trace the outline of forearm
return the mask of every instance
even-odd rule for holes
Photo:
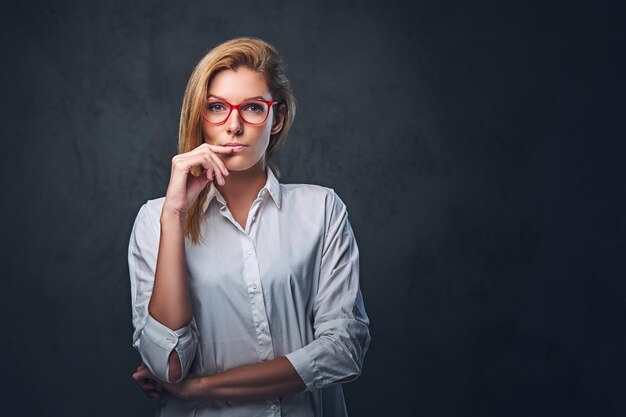
[[[190,322],[192,317],[192,305],[186,273],[184,241],[184,224],[182,218],[164,212],[161,217],[161,230],[154,285],[148,308],[150,315],[155,319],[172,330],[182,328]]]
[[[306,386],[287,358],[281,357],[266,362],[234,368],[218,374],[196,378],[196,386],[191,391],[189,399],[251,400],[256,399],[271,399],[293,394],[304,391]]]

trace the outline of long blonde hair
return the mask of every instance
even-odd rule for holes
[[[278,52],[268,43],[256,38],[243,37],[227,41],[210,50],[199,62],[194,69],[187,84],[183,100],[179,129],[179,153],[188,152],[203,144],[202,121],[202,110],[208,94],[208,87],[213,78],[219,71],[227,69],[234,70],[243,67],[259,72],[268,86],[273,100],[281,102],[284,106],[285,117],[282,129],[271,136],[265,156],[268,163],[271,157],[285,140],[295,117],[296,105],[284,65]],[[208,194],[208,185],[199,195],[197,199],[189,209],[185,221],[185,234],[195,244],[199,243],[201,236],[201,221],[204,214],[202,210]]]

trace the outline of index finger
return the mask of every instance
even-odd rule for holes
[[[216,153],[221,153],[223,154],[232,153],[234,149],[233,147],[207,144],[210,150],[211,150]]]

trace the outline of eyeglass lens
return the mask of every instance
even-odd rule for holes
[[[258,101],[248,101],[246,102],[242,102],[238,107],[240,117],[247,123],[256,124],[262,123],[266,120],[269,108],[266,102]],[[221,101],[210,101],[206,103],[204,111],[204,117],[211,123],[222,123],[228,118],[231,112],[231,107],[228,103]]]

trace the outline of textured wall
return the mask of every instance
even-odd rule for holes
[[[299,105],[295,126],[279,159],[284,182],[310,182],[333,187],[347,204],[362,254],[362,287],[374,337],[360,380],[345,387],[352,416],[604,416],[625,414],[624,365],[626,301],[624,139],[617,122],[623,115],[624,31],[617,8],[520,4],[457,2],[358,2],[358,7],[327,1],[127,2],[73,1],[6,2],[0,17],[3,49],[0,190],[2,358],[0,414],[14,416],[152,416],[153,406],[130,379],[140,357],[131,347],[131,316],[126,254],[129,231],[141,203],[164,194],[177,138],[177,125],[184,86],[196,61],[215,44],[238,35],[258,36],[275,45],[286,61]]]

